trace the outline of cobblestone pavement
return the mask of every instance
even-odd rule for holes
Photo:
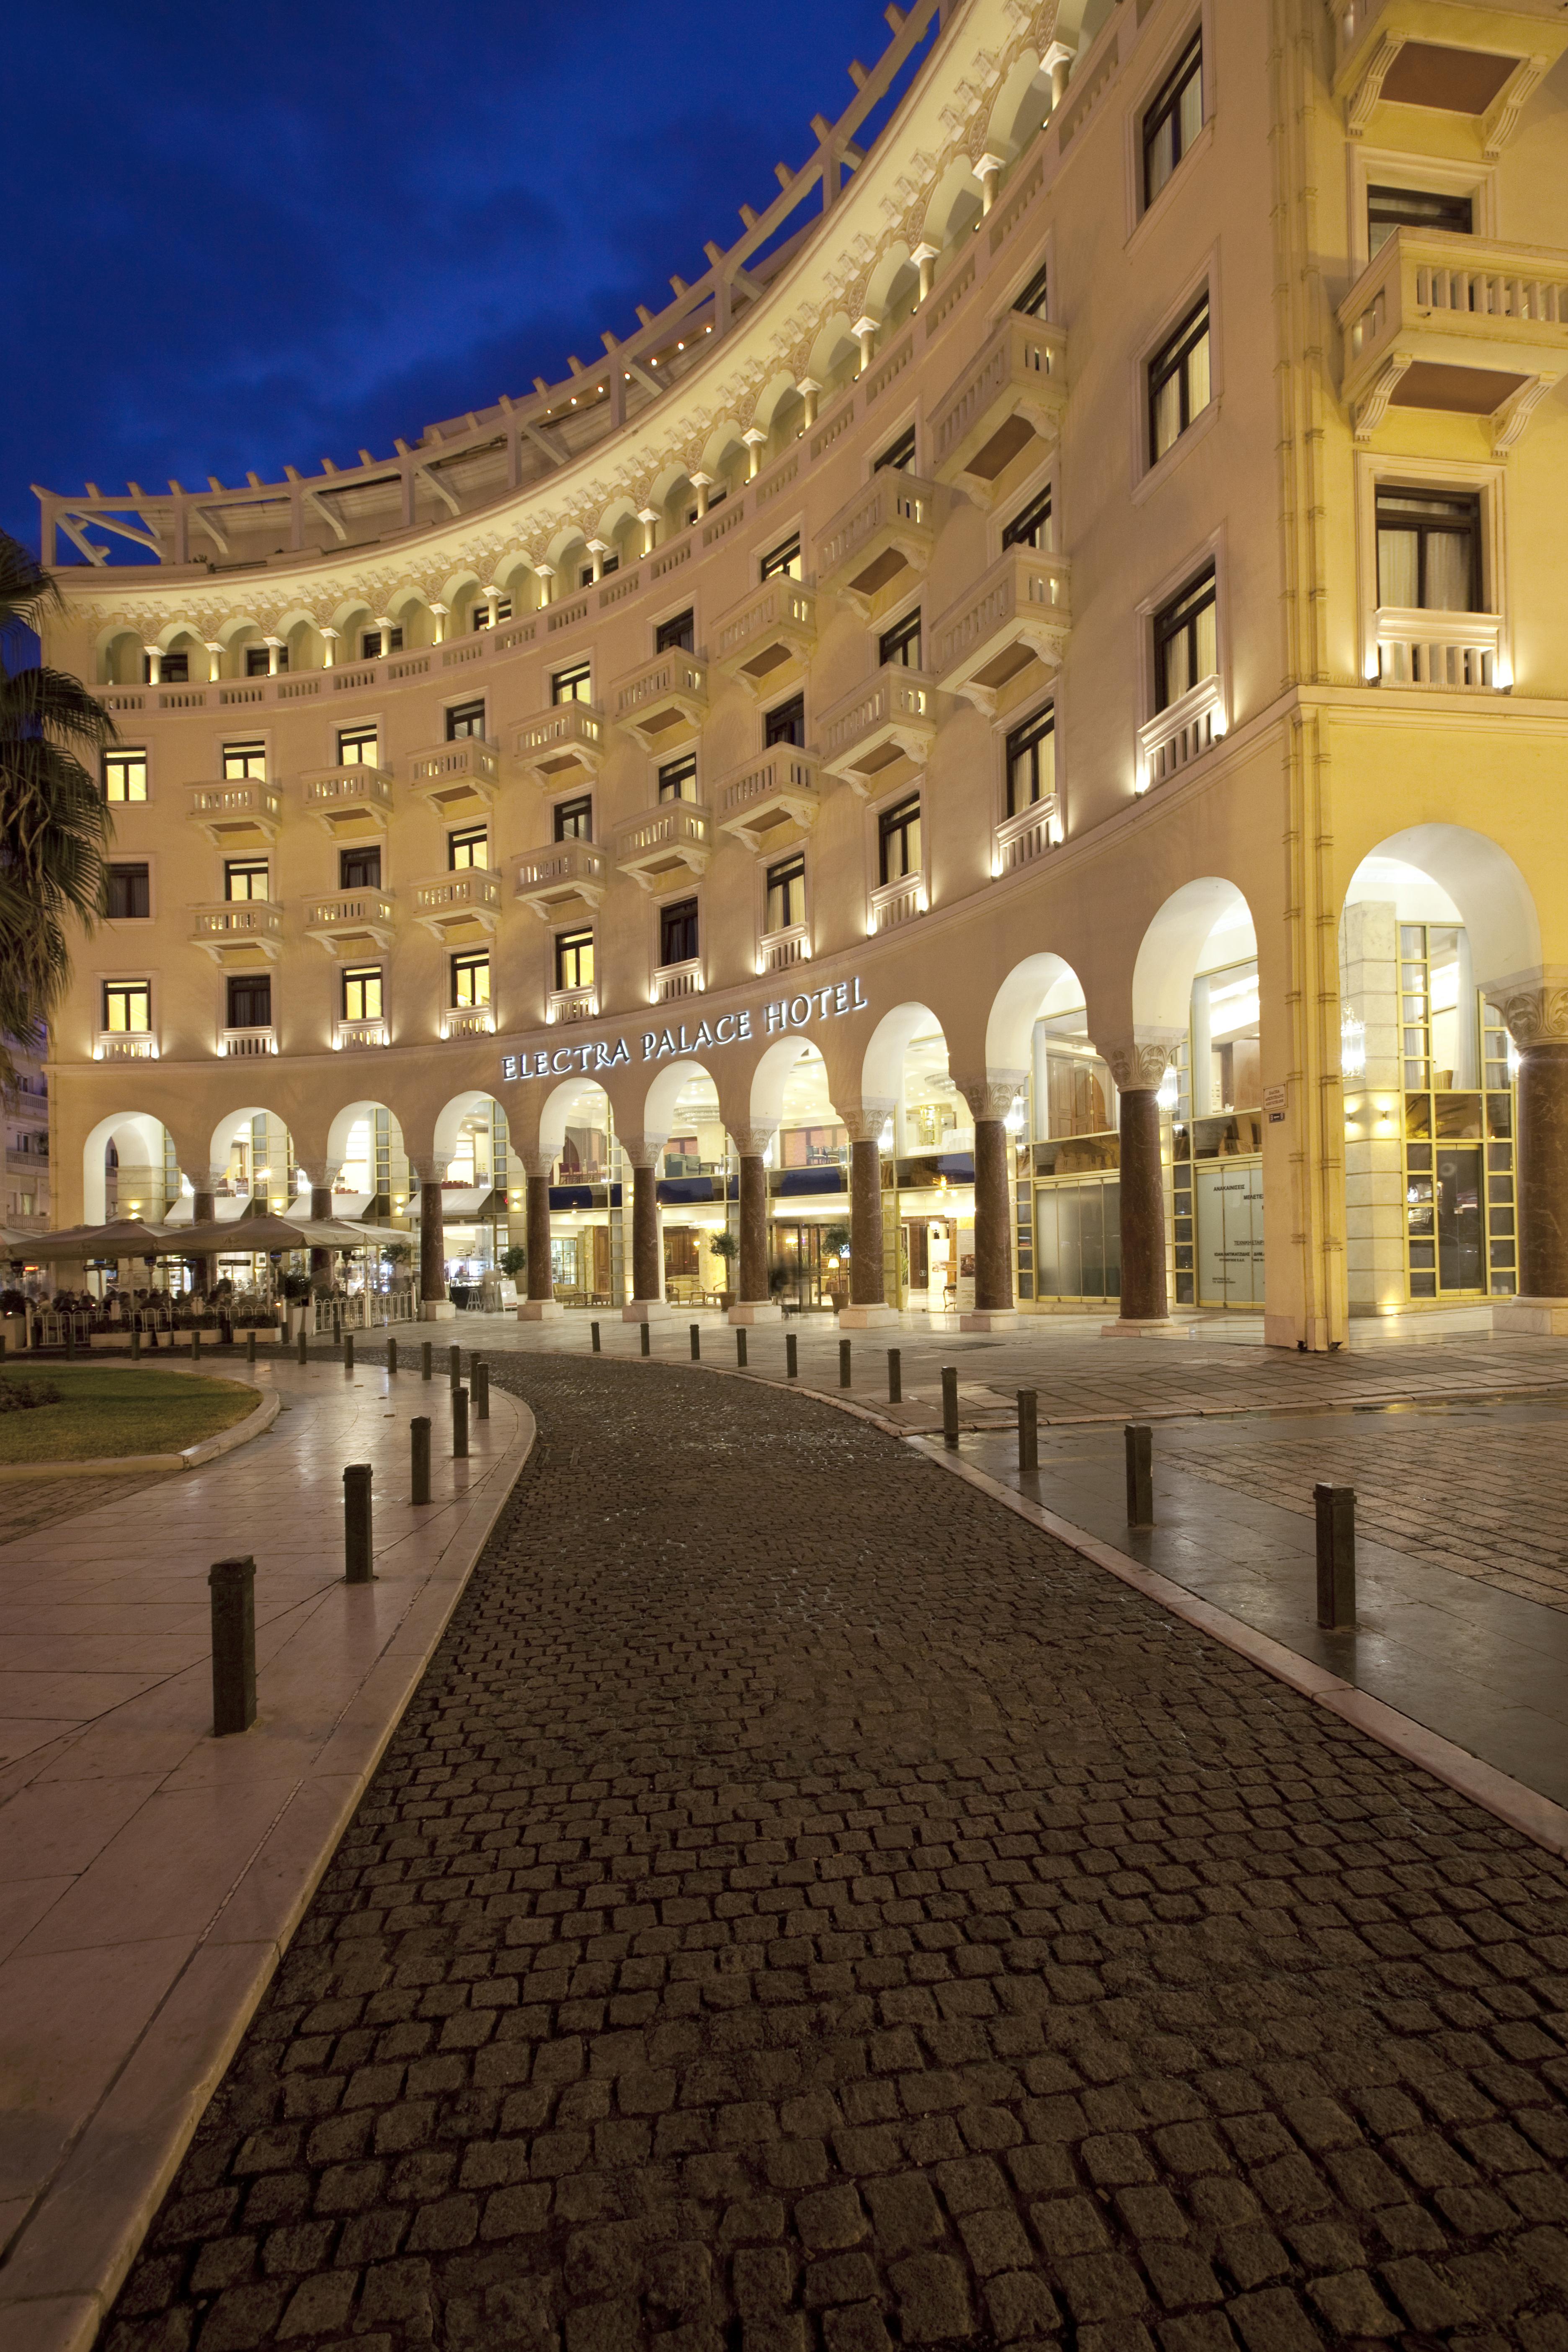
[[[1568,2333],[1568,1868],[868,1425],[762,1385],[542,1355],[494,1365],[538,1412],[541,1440],[443,1645],[152,2229],[107,2331],[108,2352],[243,2352],[260,2345],[545,2352],[880,2352],[881,2347],[1058,2344],[1064,2352],[1304,2352],[1328,2342],[1565,2352]]]
[[[0,1543],[8,1542],[119,1499],[128,1499],[164,1478],[184,1475],[176,1471],[116,1475],[96,1477],[56,1474],[0,1483]]]

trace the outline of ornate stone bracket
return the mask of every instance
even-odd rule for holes
[[[1369,441],[1384,416],[1398,385],[1414,362],[1414,353],[1396,352],[1386,356],[1376,374],[1353,405],[1353,436],[1358,444]]]
[[[1554,373],[1539,374],[1528,380],[1494,412],[1490,420],[1492,456],[1503,457],[1521,437],[1540,403],[1562,378]]]
[[[1349,100],[1346,115],[1346,130],[1348,137],[1361,139],[1381,98],[1384,82],[1407,37],[1402,32],[1383,33],[1370,56],[1361,79]]]
[[[1549,69],[1546,58],[1534,56],[1521,60],[1489,108],[1482,124],[1483,156],[1489,162],[1496,160],[1514,135],[1523,108]]]

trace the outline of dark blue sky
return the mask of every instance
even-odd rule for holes
[[[59,491],[246,478],[390,451],[393,437],[563,373],[569,349],[590,362],[603,329],[633,332],[637,301],[660,308],[670,273],[700,276],[704,238],[733,241],[742,201],[763,209],[777,192],[773,163],[805,160],[813,112],[837,116],[853,95],[848,59],[874,60],[889,38],[879,0],[799,0],[763,12],[710,0],[651,6],[617,1],[360,5],[184,7],[15,0],[7,20],[7,235],[1,256],[9,363],[0,373],[0,525],[37,546],[35,481]]]

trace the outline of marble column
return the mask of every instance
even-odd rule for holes
[[[550,1191],[553,1162],[552,1153],[520,1154],[526,1171],[526,1298],[518,1302],[517,1319],[538,1322],[560,1319],[565,1312],[553,1296],[551,1238]]]
[[[316,1162],[303,1167],[310,1183],[310,1216],[312,1222],[324,1222],[331,1219],[333,1213],[332,1180],[339,1171],[338,1168]],[[310,1255],[310,1275],[313,1289],[324,1291],[331,1287],[331,1253],[326,1246],[312,1246]]]
[[[1008,1072],[1000,1077],[959,1084],[974,1120],[974,1199],[975,1294],[973,1309],[960,1316],[960,1328],[984,1330],[1013,1328],[1016,1321],[1013,1284],[1011,1228],[1013,1214],[1012,1147],[1005,1121],[1027,1078],[1027,1072]]]
[[[1485,989],[1500,1013],[1520,1059],[1516,1076],[1515,1201],[1518,1296],[1493,1303],[1493,1327],[1501,1334],[1568,1338],[1568,967],[1546,967]]]
[[[215,1223],[216,1215],[216,1187],[227,1171],[224,1169],[207,1168],[187,1171],[193,1188],[193,1225]],[[216,1273],[216,1258],[205,1255],[192,1260],[192,1280],[195,1286],[204,1291],[211,1290]]]
[[[622,1137],[623,1152],[633,1171],[632,1258],[633,1297],[622,1311],[626,1322],[649,1322],[667,1319],[671,1312],[665,1297],[661,1234],[658,1198],[658,1165],[666,1140],[664,1137]]]
[[[840,1327],[847,1329],[875,1328],[899,1324],[899,1310],[886,1303],[880,1136],[895,1107],[890,1101],[872,1101],[838,1114],[850,1142],[850,1217],[851,1232],[850,1300],[839,1317]]]
[[[1178,1034],[1144,1034],[1107,1055],[1120,1095],[1120,1180],[1121,1302],[1118,1321],[1101,1327],[1106,1336],[1164,1336],[1177,1330],[1170,1318],[1166,1259],[1165,1202],[1161,1151],[1160,1085],[1174,1053]]]
[[[733,1326],[781,1321],[781,1305],[770,1297],[768,1283],[768,1193],[765,1152],[777,1129],[773,1124],[731,1130],[739,1159],[740,1251],[738,1297],[727,1318]]]
[[[441,1172],[434,1163],[420,1165],[411,1161],[411,1169],[419,1180],[419,1319],[428,1321],[452,1319],[458,1311],[448,1297],[446,1277]]]

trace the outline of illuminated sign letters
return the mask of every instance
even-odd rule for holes
[[[689,1022],[646,1030],[634,1040],[637,1053],[625,1036],[502,1056],[502,1077],[507,1081],[607,1071],[637,1059],[646,1064],[674,1056],[700,1054],[761,1036],[777,1035],[822,1021],[870,1009],[858,975],[763,1004],[758,1011],[749,1008],[698,1022],[693,1034]]]

